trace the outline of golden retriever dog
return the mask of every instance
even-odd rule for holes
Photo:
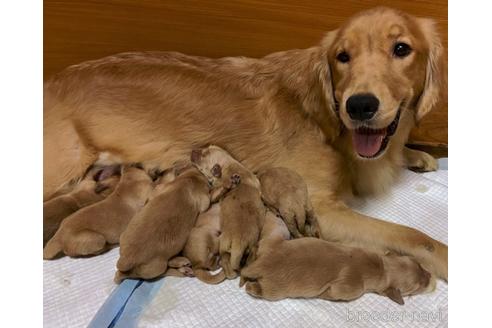
[[[223,148],[253,172],[276,166],[286,167],[298,173],[306,181],[323,239],[377,249],[382,253],[389,250],[414,256],[425,268],[442,278],[447,279],[448,250],[446,245],[415,229],[359,214],[345,205],[352,195],[366,195],[387,190],[404,166],[431,170],[436,168],[436,161],[429,154],[404,148],[410,131],[421,118],[434,108],[445,86],[444,52],[434,23],[428,19],[415,17],[390,8],[376,8],[356,15],[337,29],[326,34],[320,43],[310,48],[277,52],[261,58],[230,57],[217,59],[191,56],[173,52],[136,52],[119,54],[69,67],[49,80],[44,87],[44,199],[48,200],[60,189],[82,175],[87,167],[94,163],[117,163],[140,162],[147,168],[166,168],[176,161],[187,158],[192,149],[214,144]]]
[[[216,146],[212,145],[206,148],[192,151],[192,161],[209,180],[212,187],[212,199],[217,200],[220,196],[220,224],[221,234],[219,238],[219,250],[221,264],[227,278],[234,279],[241,267],[242,260],[253,253],[256,247],[264,221],[266,210],[261,198],[260,183],[256,176],[231,156],[224,150]]]
[[[94,167],[90,169],[79,183],[73,185],[73,189],[66,192],[43,203],[43,224],[44,228],[43,241],[43,248],[50,239],[51,239],[58,229],[63,219],[82,208],[97,202],[107,197],[113,191],[119,180],[120,169],[119,166],[112,166],[108,167]]]
[[[132,218],[144,205],[152,189],[152,181],[146,172],[140,168],[129,166],[123,166],[120,181],[113,192],[105,199],[90,206],[85,207],[63,220],[58,230],[45,246],[43,254],[45,259],[53,259],[61,252],[69,256],[79,256],[96,255],[106,250],[112,245],[119,243],[121,235]]]
[[[359,248],[346,246],[310,237],[290,240],[287,228],[283,221],[270,212],[266,218],[260,242],[257,259],[241,270],[241,286],[245,283],[246,292],[255,297],[263,298],[274,301],[286,298],[320,298],[330,300],[341,300],[348,301],[356,299],[368,292],[372,292],[387,296],[399,304],[404,304],[402,296],[424,293],[433,290],[435,286],[435,279],[414,260],[407,256],[398,256],[392,253],[382,256],[376,253],[363,250]]]
[[[216,203],[211,206],[210,209],[198,216],[196,223],[190,234],[182,253],[191,263],[193,274],[200,280],[206,283],[213,284],[217,284],[223,281],[226,277],[223,270],[216,274],[210,272],[220,268],[219,237],[221,233],[220,226],[220,206]]]
[[[130,278],[155,279],[166,272],[169,259],[179,254],[183,249],[200,213],[205,212],[210,206],[209,184],[207,179],[190,163],[180,163],[165,173],[148,202],[138,214],[133,218],[121,237],[120,248],[120,257],[116,265],[118,270],[115,276],[115,282],[120,283],[123,279]]]
[[[307,186],[300,175],[289,169],[281,167],[273,167],[265,170],[257,174],[261,187],[262,199],[266,205],[283,219],[292,235],[296,238],[304,236],[317,237],[319,236],[318,226],[315,217],[311,202],[309,198]]]

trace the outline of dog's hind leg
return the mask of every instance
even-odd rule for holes
[[[98,155],[96,151],[89,148],[83,141],[70,120],[66,119],[59,119],[52,122],[45,116],[43,143],[43,197],[44,201],[49,200],[58,190],[62,189],[73,180],[82,177],[87,168],[96,161]]]

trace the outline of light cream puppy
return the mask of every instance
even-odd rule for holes
[[[266,209],[261,199],[260,186],[259,182],[255,175],[221,148],[212,145],[206,148],[193,151],[192,160],[202,173],[208,177],[212,184],[212,200],[220,199],[220,218],[221,234],[219,243],[220,249],[221,264],[227,277],[231,279],[235,277],[240,269],[243,258],[254,252],[264,220]]]
[[[200,214],[194,227],[191,232],[187,242],[183,250],[183,256],[190,260],[193,272],[196,277],[202,281],[211,284],[216,284],[222,282],[226,277],[223,270],[216,274],[209,273],[220,268],[219,237],[221,233],[220,226],[220,206],[214,203],[208,211]]]

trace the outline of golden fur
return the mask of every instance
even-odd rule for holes
[[[292,235],[296,238],[304,236],[311,237],[319,237],[319,229],[308,193],[307,187],[301,176],[295,172],[286,168],[280,167],[276,167],[261,171],[257,175],[261,185],[261,192],[264,203],[273,211],[282,217]]]
[[[195,226],[190,233],[189,237],[182,252],[183,256],[189,259],[194,275],[202,281],[211,284],[217,284],[223,281],[226,277],[223,270],[214,275],[209,272],[220,268],[219,263],[220,256],[219,247],[219,237],[221,233],[220,226],[220,208],[218,204],[213,204],[210,209],[198,216]]]
[[[60,227],[53,237],[49,240],[44,249],[43,255],[45,259],[52,259],[61,252],[70,256],[82,256],[98,254],[108,249],[110,245],[119,244],[120,236],[132,218],[144,205],[152,189],[152,181],[145,171],[135,167],[125,166],[122,170],[120,181],[113,192],[105,199],[90,206],[85,207],[63,220]]]
[[[227,278],[231,279],[235,278],[241,267],[241,262],[244,256],[248,256],[255,251],[262,225],[263,226],[266,209],[261,199],[260,184],[256,176],[224,150],[213,145],[203,149],[194,151],[193,162],[213,185],[212,196],[214,200],[220,198],[220,224],[221,234],[219,238],[219,249],[221,264]]]
[[[241,271],[241,285],[245,283],[245,289],[250,295],[271,300],[278,300],[289,297],[320,298],[330,300],[353,300],[368,292],[373,292],[387,296],[399,304],[404,304],[402,296],[416,294],[433,290],[436,281],[414,260],[407,256],[399,256],[392,254],[382,256],[375,253],[314,238],[302,238],[288,241],[288,230],[283,222],[270,213],[266,218],[256,260]]]
[[[80,209],[102,200],[112,193],[119,180],[119,174],[115,175],[96,181],[93,176],[106,168],[95,167],[91,169],[79,183],[73,186],[73,189],[66,192],[43,203],[43,220],[44,224],[43,247],[51,239],[58,229],[63,219],[74,213]]]
[[[155,189],[153,195],[141,211],[137,213],[121,236],[120,249],[120,257],[116,265],[118,270],[114,281],[118,283],[127,278],[136,278],[151,279],[161,276],[166,272],[168,265],[168,260],[182,251],[199,214],[207,210],[210,204],[208,181],[196,168],[190,165],[186,165],[169,171]]]
[[[414,229],[361,215],[349,209],[345,204],[348,197],[384,191],[390,186],[407,160],[404,146],[412,126],[434,107],[444,85],[443,50],[434,25],[430,20],[419,18],[388,8],[378,8],[363,12],[349,20],[340,29],[331,32],[317,45],[307,49],[277,52],[259,59],[236,57],[213,59],[168,52],[124,53],[69,67],[44,85],[44,200],[49,199],[55,192],[83,174],[87,167],[98,160],[117,163],[140,162],[147,168],[166,168],[176,161],[186,158],[191,149],[213,143],[222,147],[253,171],[275,166],[287,167],[301,175],[306,182],[324,239],[386,251],[391,250],[415,256],[422,265],[442,278],[447,278],[447,246]],[[392,120],[398,105],[402,108],[399,125],[385,152],[373,159],[362,159],[354,153],[351,142],[352,124],[347,118],[343,101],[354,90],[370,91],[380,96],[382,107],[373,124],[383,126]],[[391,53],[395,36],[409,43],[415,51],[404,59],[393,59]],[[346,68],[334,62],[336,53],[342,46],[355,56]],[[412,161],[427,169],[436,167],[434,160],[422,152],[414,153]]]

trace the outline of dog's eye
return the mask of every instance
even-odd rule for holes
[[[342,63],[346,63],[350,61],[350,57],[348,53],[344,51],[341,51],[336,57],[337,60]]]
[[[394,56],[402,58],[407,56],[411,53],[412,49],[408,44],[400,42],[400,43],[395,44],[393,51]]]

